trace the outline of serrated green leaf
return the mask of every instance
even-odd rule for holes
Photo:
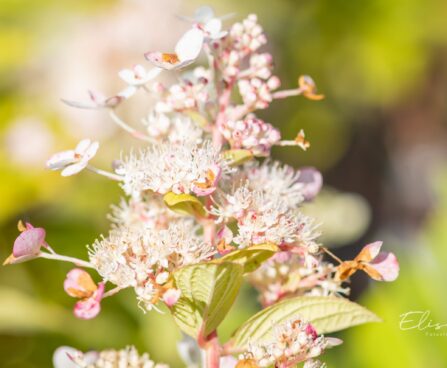
[[[233,340],[234,346],[241,349],[245,349],[249,342],[255,343],[264,341],[270,338],[272,330],[272,326],[282,323],[293,318],[299,317],[312,323],[319,334],[328,333],[337,331],[361,324],[371,322],[379,322],[380,318],[365,308],[355,303],[343,298],[335,297],[322,297],[302,296],[284,300],[261,311],[256,314],[247,321],[234,333]]]
[[[215,330],[224,318],[233,304],[241,286],[243,279],[243,266],[237,263],[227,262],[219,263],[203,263],[184,267],[175,272],[174,276],[176,287],[181,290],[181,297],[171,310],[175,320],[183,332],[197,339],[201,333],[204,338]]]
[[[229,261],[241,264],[244,268],[244,273],[249,273],[254,271],[265,261],[272,256],[277,252],[279,248],[275,244],[269,243],[264,244],[254,245],[243,249],[239,249],[232,252],[220,258],[215,262]]]
[[[195,196],[188,194],[176,194],[172,192],[168,192],[168,193],[164,195],[163,199],[166,205],[172,210],[180,214],[195,215],[193,216],[203,217],[207,214],[201,202]]]
[[[230,166],[237,166],[242,164],[247,161],[251,160],[254,157],[252,152],[250,150],[242,149],[231,149],[233,150],[228,150],[223,152],[223,154],[224,158],[230,162]]]

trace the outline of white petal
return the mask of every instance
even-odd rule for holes
[[[61,173],[61,175],[65,177],[67,176],[71,176],[76,174],[83,170],[87,165],[87,162],[80,162],[67,166]]]
[[[98,105],[96,103],[90,102],[83,102],[61,99],[62,102],[69,106],[77,108],[88,109],[94,109],[98,108]]]
[[[180,62],[194,60],[197,58],[202,48],[204,40],[204,32],[196,28],[193,28],[186,32],[181,38],[178,42],[176,46],[175,51],[180,61]]]
[[[79,142],[74,151],[75,151],[75,153],[80,155],[84,155],[86,151],[89,147],[91,143],[91,140],[89,139],[84,139]]]
[[[221,31],[222,27],[222,22],[221,20],[217,18],[213,18],[204,25],[204,29],[212,35],[210,36],[213,36],[217,34]]]
[[[134,84],[136,80],[135,77],[135,75],[133,71],[129,69],[124,69],[120,71],[119,71],[118,75],[123,81],[129,84]]]
[[[208,21],[214,17],[214,12],[211,6],[202,6],[198,8],[197,8],[194,13],[194,18],[197,22],[204,23]]]
[[[145,80],[147,81],[151,80],[155,78],[161,73],[162,69],[157,67],[155,68],[153,68],[146,73],[146,75]]]
[[[72,150],[66,150],[68,151],[63,151],[55,154],[48,159],[46,163],[46,167],[49,169],[54,170],[58,170],[63,168],[72,163],[76,162],[75,152]]]
[[[57,348],[53,355],[53,364],[54,368],[79,368],[79,366],[70,359],[69,355],[74,356],[78,355],[78,351],[74,348],[66,346],[62,346],[58,348]]]
[[[88,161],[95,156],[99,147],[99,143],[96,141],[94,142],[92,142],[89,147],[85,150],[85,152],[82,159]]]
[[[123,97],[121,98],[127,99],[131,97],[136,93],[137,89],[138,88],[134,85],[131,85],[126,88],[118,93],[118,96]]]

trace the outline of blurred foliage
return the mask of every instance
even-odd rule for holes
[[[368,239],[377,233],[388,235],[387,248],[394,248],[401,262],[402,275],[395,284],[373,284],[361,297],[360,301],[385,319],[383,324],[362,326],[340,335],[346,343],[328,354],[328,362],[335,367],[443,367],[447,365],[446,337],[428,337],[417,331],[399,331],[399,314],[412,310],[431,310],[433,320],[447,323],[446,300],[443,285],[446,275],[443,265],[447,260],[447,177],[438,179],[439,194],[435,209],[410,238],[405,238],[377,214],[385,199],[376,195],[376,187],[389,186],[386,170],[391,164],[386,160],[384,170],[375,170],[375,161],[357,162],[346,171],[341,171],[360,135],[367,138],[359,144],[373,157],[382,157],[379,152],[390,137],[385,117],[429,83],[433,65],[444,62],[447,45],[447,3],[443,0],[363,0],[303,0],[249,1],[221,0],[211,2],[219,14],[237,11],[237,19],[251,12],[258,14],[270,40],[269,47],[276,59],[276,70],[286,88],[295,86],[299,73],[312,75],[326,99],[321,102],[293,99],[276,102],[261,116],[280,127],[286,137],[292,137],[303,127],[313,146],[307,153],[292,149],[277,148],[275,157],[294,165],[314,165],[328,173],[330,184],[344,183],[340,189],[354,191],[358,182],[372,207],[370,212],[357,203],[358,216],[372,216]],[[59,101],[46,101],[46,90],[39,84],[49,71],[34,69],[31,65],[56,48],[64,48],[77,24],[86,21],[94,22],[97,14],[106,14],[121,1],[53,0],[2,0],[0,7],[0,159],[0,258],[6,258],[16,235],[15,224],[20,217],[47,228],[49,243],[62,252],[80,257],[86,255],[85,245],[107,230],[106,214],[109,204],[119,201],[120,191],[116,186],[88,173],[67,180],[54,173],[43,172],[43,163],[21,166],[14,161],[3,140],[17,119],[31,116],[43,121],[56,139],[55,150],[74,143],[74,139],[64,131],[62,117],[51,108]],[[48,367],[52,353],[57,346],[67,344],[83,349],[113,347],[120,348],[129,343],[135,344],[141,351],[149,351],[154,358],[181,367],[174,343],[180,335],[169,314],[143,313],[138,309],[133,293],[129,290],[104,302],[104,311],[95,321],[76,321],[70,312],[74,302],[63,293],[62,282],[70,266],[45,260],[0,269],[0,367]],[[255,293],[246,286],[221,329],[221,337],[225,339],[258,308]],[[185,14],[190,13],[199,2],[189,1],[182,4]],[[349,217],[332,223],[332,229],[350,225]],[[114,146],[108,157],[98,157],[105,162],[119,155],[119,147]],[[371,170],[377,183],[370,182],[368,176],[360,177],[363,170]],[[88,63],[89,55],[72,55],[81,63]],[[341,237],[336,245],[347,245],[349,241]],[[387,145],[387,155],[392,156],[394,145]],[[35,138],[27,137],[21,144],[28,144]],[[158,32],[148,23],[147,32]],[[139,1],[121,0],[131,5]],[[336,203],[325,197],[330,206]],[[157,0],[147,0],[157,6]]]

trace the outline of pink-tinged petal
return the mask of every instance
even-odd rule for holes
[[[79,368],[79,364],[78,366],[73,360],[73,357],[75,357],[81,353],[76,349],[68,346],[62,346],[58,348],[54,351],[53,358],[53,364],[54,368]]]
[[[198,196],[207,196],[211,194],[217,189],[216,187],[212,187],[202,188],[195,185],[193,185],[191,191]]]
[[[24,231],[17,237],[14,243],[13,250],[13,256],[16,257],[28,256],[35,255],[39,253],[41,247],[45,241],[46,231],[42,228],[32,228]]]
[[[92,296],[96,292],[98,288],[92,279],[89,273],[82,269],[76,268],[69,271],[64,282],[64,289],[66,293],[70,296],[80,298],[88,298]]]
[[[343,342],[344,341],[338,338],[332,337],[325,337],[326,347],[326,348],[330,348],[341,345]]]
[[[181,291],[178,289],[169,289],[164,293],[162,298],[165,303],[168,307],[172,307],[175,303],[176,304],[179,299],[181,295]]]
[[[306,201],[312,200],[319,193],[321,189],[323,184],[323,180],[322,176],[320,172],[314,168],[310,167],[306,167],[299,170],[299,175],[298,182],[303,183],[303,195]]]
[[[30,223],[26,222],[25,225],[26,229],[30,230],[28,229],[34,229],[35,227]]]
[[[382,241],[378,241],[365,245],[357,256],[356,260],[367,262],[371,261],[378,256],[383,243]]]
[[[214,18],[205,23],[204,28],[204,30],[210,34],[213,38],[220,33],[220,32],[222,28],[222,22],[221,20],[217,18]]]
[[[99,313],[101,309],[100,302],[96,301],[95,299],[89,298],[89,299],[78,301],[75,305],[74,310],[74,314],[77,318],[84,319],[86,320],[95,318]]]
[[[61,175],[65,177],[74,175],[85,169],[88,163],[86,162],[80,162],[67,166],[63,171],[62,169]]]
[[[76,158],[75,151],[73,150],[66,150],[68,151],[63,151],[55,154],[50,157],[47,161],[46,163],[46,167],[51,170],[58,170],[63,168],[75,162],[76,162]]]
[[[225,226],[217,232],[217,240],[219,241],[224,240],[226,244],[230,244],[232,242],[233,238],[233,233],[229,227]]]
[[[117,106],[126,99],[124,98],[126,97],[119,95],[118,95],[107,98],[104,103],[104,107],[113,108]]]
[[[204,32],[196,28],[193,28],[186,32],[181,38],[176,45],[175,49],[175,53],[176,53],[180,62],[187,61],[191,61],[196,59],[200,53],[203,45],[204,39]]]
[[[97,291],[93,295],[92,297],[82,300],[78,301],[75,305],[74,310],[74,314],[77,318],[84,319],[91,319],[97,316],[101,309],[100,303],[104,293],[104,287],[105,289],[104,283],[99,283]]]
[[[396,280],[399,274],[399,264],[396,256],[392,253],[382,252],[369,263],[370,266],[374,268],[378,272],[379,272],[382,277],[384,281],[390,282]]]

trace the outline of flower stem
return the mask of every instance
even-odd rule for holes
[[[87,168],[89,170],[103,176],[116,181],[121,181],[123,180],[122,176],[97,168],[91,165],[88,165]]]
[[[73,257],[65,256],[57,254],[53,254],[44,252],[40,252],[42,253],[39,253],[38,257],[43,258],[62,261],[72,263],[76,265],[77,266],[88,268],[94,268],[93,265],[86,261],[78,259]]]
[[[218,340],[217,333],[215,330],[213,333],[209,335],[205,350],[206,354],[206,361],[205,368],[219,368],[220,366],[220,346]]]
[[[137,130],[129,125],[125,122],[116,114],[114,110],[109,110],[109,114],[112,119],[117,125],[130,134],[134,137],[141,140],[148,141],[152,141],[150,137],[149,137],[145,134]]]

